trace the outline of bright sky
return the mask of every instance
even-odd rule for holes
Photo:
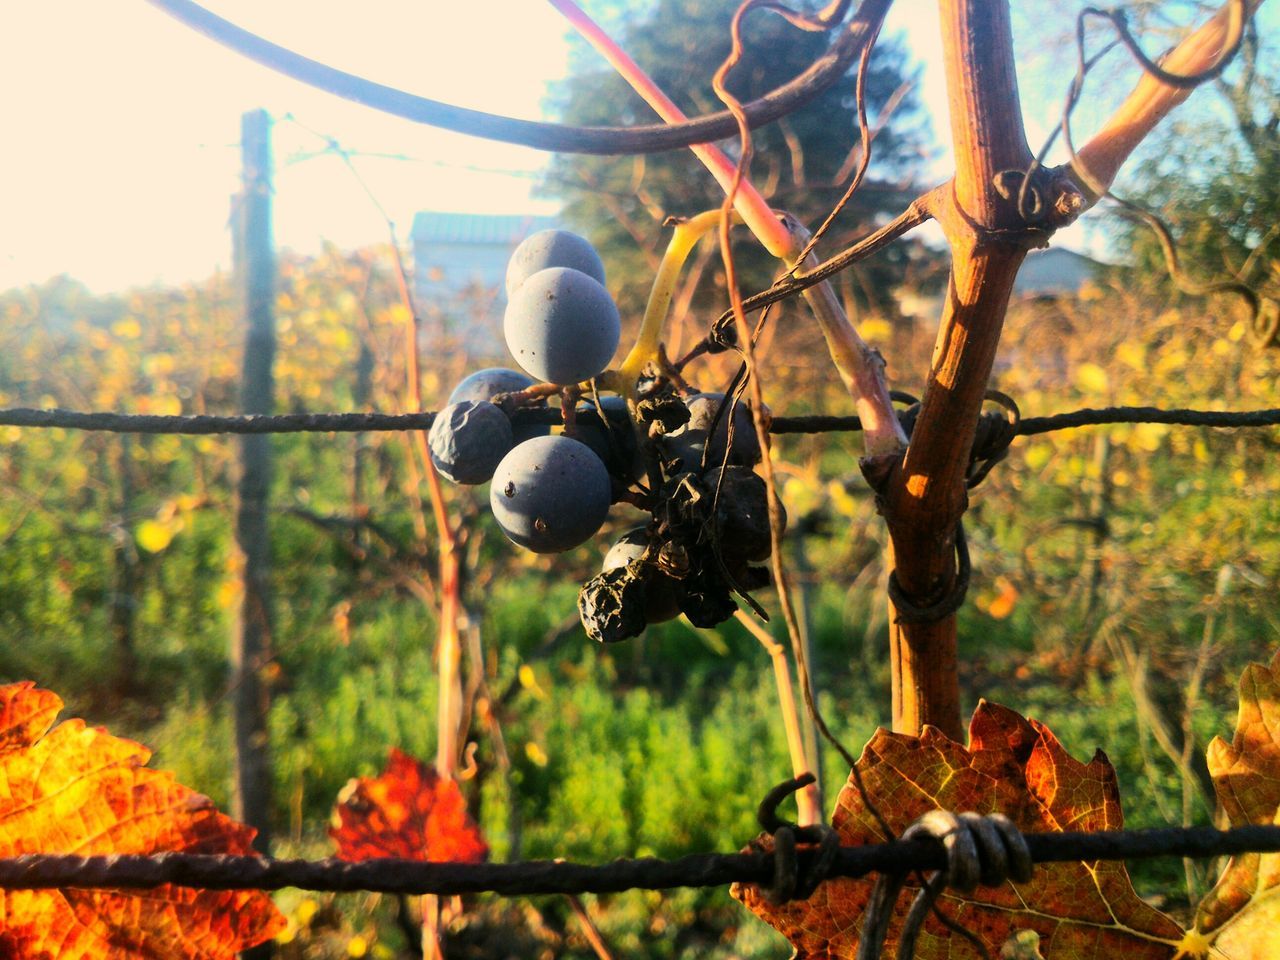
[[[0,290],[67,272],[100,293],[152,282],[174,283],[205,276],[229,263],[228,208],[238,183],[240,113],[261,106],[280,119],[275,128],[277,243],[309,253],[326,240],[349,248],[385,239],[385,223],[357,181],[334,155],[305,158],[323,147],[322,133],[356,152],[361,175],[406,236],[414,211],[427,209],[484,213],[555,212],[555,204],[530,195],[545,154],[415,125],[306,87],[229,52],[140,0],[42,0],[11,4],[0,40],[0,88],[6,91],[2,120],[6,139],[0,183]],[[323,62],[423,95],[489,111],[539,119],[547,82],[564,74],[567,57],[565,27],[550,6],[538,0],[489,0],[483,3],[413,0],[208,0],[209,8],[241,25]],[[947,141],[935,4],[927,0],[899,0],[888,29],[903,32],[925,71],[922,93],[943,148]],[[1038,138],[1060,99],[1056,91],[1052,101],[1027,97],[1029,130]]]

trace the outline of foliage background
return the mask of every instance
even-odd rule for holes
[[[1078,757],[1103,746],[1118,769],[1131,826],[1208,821],[1200,748],[1226,729],[1240,666],[1269,655],[1279,626],[1280,531],[1274,430],[1224,431],[1121,425],[1024,440],[976,493],[968,525],[977,576],[961,625],[965,696],[994,698],[1046,722]],[[736,848],[752,837],[757,799],[789,770],[766,652],[735,623],[712,633],[674,621],[622,647],[590,648],[575,623],[574,595],[628,515],[589,545],[554,560],[517,553],[487,520],[482,491],[454,490],[453,507],[467,519],[470,627],[508,749],[508,768],[480,717],[470,798],[497,859],[561,856],[586,859]],[[58,691],[74,714],[155,746],[158,764],[226,806],[231,758],[226,653],[237,598],[230,525],[235,443],[227,437],[140,437],[0,427],[0,680],[33,679]],[[271,725],[279,854],[326,855],[325,829],[335,796],[349,777],[376,772],[392,745],[422,757],[434,751],[434,554],[403,436],[294,435],[275,439],[273,566],[279,605]],[[1139,234],[1129,236],[1138,270],[1117,270],[1079,298],[1015,305],[992,385],[1014,396],[1028,415],[1113,403],[1236,409],[1280,406],[1275,353],[1251,348],[1238,303],[1184,297],[1161,281]],[[229,277],[99,298],[67,278],[0,294],[0,404],[147,413],[220,413],[234,410],[241,332]],[[831,435],[779,438],[775,453],[794,532],[788,559],[804,592],[822,708],[839,739],[856,748],[888,715],[882,528],[856,467],[855,439]],[[385,248],[282,261],[277,404],[282,411],[396,410],[403,381],[400,307]],[[559,164],[547,186],[568,198],[567,214],[602,246],[626,311],[634,318],[660,216],[714,205],[679,154],[648,163],[591,160]],[[781,941],[715,890],[633,893],[589,900],[591,911],[622,956],[781,957]],[[1180,180],[1181,239],[1199,270],[1237,266],[1275,220],[1275,160],[1222,136],[1221,161],[1205,182]],[[284,956],[400,956],[408,949],[394,902],[377,896],[311,897],[283,893],[291,918]],[[564,901],[475,898],[453,926],[459,955],[592,955]],[[870,267],[845,290],[867,336],[889,356],[894,386],[920,391],[933,330],[898,316],[882,293],[929,264],[919,247]],[[776,322],[760,347],[777,413],[848,412],[810,332],[800,323]],[[852,145],[852,125],[799,162],[777,127],[759,137],[759,174],[781,204],[818,217],[836,198],[828,182]],[[706,65],[721,56],[679,33],[636,29],[629,44],[672,67],[658,79],[703,108]],[[928,143],[909,98],[878,145],[874,175],[886,183],[908,169]],[[594,123],[626,116],[618,86],[586,69],[559,97],[566,119]],[[1205,888],[1197,868],[1158,860],[1135,872],[1139,890],[1175,912]],[[434,407],[464,372],[483,364],[457,349],[432,355],[423,392]],[[687,340],[724,296],[712,265],[682,307]],[[885,190],[849,211],[849,235],[907,196]],[[683,0],[660,0],[655,13],[709,30],[710,16]],[[740,94],[769,85],[796,65],[780,59],[750,68]],[[731,366],[715,357],[690,369],[700,387],[723,388]],[[872,107],[887,99],[899,75],[881,63],[872,76]],[[1147,200],[1172,191],[1171,166],[1149,169]],[[1274,132],[1274,80],[1250,109]],[[1279,277],[1272,244],[1254,262],[1255,280]],[[823,774],[831,797],[846,774],[828,750]],[[797,135],[818,122],[823,106],[795,119]],[[1193,139],[1184,131],[1167,142],[1171,159]],[[1240,228],[1204,230],[1237,210]]]

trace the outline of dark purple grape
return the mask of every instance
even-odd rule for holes
[[[728,405],[716,423],[716,416],[725,396],[716,392],[691,395],[685,402],[690,414],[689,422],[662,438],[662,447],[669,458],[681,460],[682,470],[698,470],[703,462],[703,453],[712,424],[716,424],[710,451],[705,458],[707,468],[722,465],[728,440],[729,425],[731,420],[734,428],[730,464],[752,466],[759,462],[761,456],[750,409],[743,400],[732,406],[732,416]]]
[[[497,466],[490,492],[491,509],[500,527],[513,542],[539,553],[563,552],[584,542],[599,530],[607,516],[612,497],[610,476],[603,463],[586,445],[565,436],[545,436],[528,440],[514,447]]]
[[[477,401],[490,400],[498,394],[519,392],[533,385],[537,382],[525,374],[508,368],[487,368],[472,373],[460,381],[448,398],[448,403],[452,404],[465,400]]]
[[[549,229],[532,234],[517,246],[508,263],[505,285],[507,296],[510,300],[524,281],[537,272],[552,267],[566,267],[575,269],[591,277],[601,284],[605,283],[604,265],[591,243],[581,236],[565,230]]]
[[[625,399],[618,396],[601,397],[600,404],[608,423],[607,427],[600,420],[594,401],[589,400],[578,407],[578,417],[572,436],[590,447],[608,467],[611,473],[626,486],[643,475],[645,467],[640,455],[635,432],[628,413]]]
[[[458,484],[482,484],[493,476],[494,470],[515,444],[509,419],[499,407],[487,401],[467,401],[451,404],[439,412],[434,419],[428,438],[432,460],[440,473]]]
[[[449,396],[448,403],[453,404],[464,400],[487,401],[500,394],[518,392],[536,384],[535,380],[521,372],[507,368],[486,368],[471,374],[462,380]],[[548,435],[551,425],[526,424],[513,427],[514,442],[519,443],[533,437]]]
[[[602,572],[625,566],[644,555],[648,546],[648,539],[646,527],[641,526],[630,530],[614,543],[606,554],[602,563]]]
[[[572,268],[552,267],[530,276],[512,296],[504,315],[504,332],[508,348],[522,368],[541,380],[557,384],[571,384],[590,379],[604,370],[612,359],[620,338],[620,318],[612,297],[600,283],[586,274]]]
[[[578,601],[580,619],[588,638],[603,643],[612,643],[639,636],[645,630],[646,622],[643,612],[644,602],[644,584],[628,569],[623,567],[603,572],[587,581],[580,590]]]
[[[737,562],[758,562],[767,559],[771,552],[771,537],[769,524],[767,490],[764,480],[748,468],[739,466],[730,466],[726,468],[715,467],[703,475],[702,484],[708,496],[714,498],[719,487],[719,496],[716,502],[716,528],[719,547],[726,564]],[[783,510],[782,519],[785,529],[786,515]]]
[[[649,624],[664,622],[677,617],[680,613],[681,586],[679,581],[667,576],[653,564],[645,564],[640,570],[637,577],[643,585],[643,610],[645,622]],[[648,548],[649,539],[646,527],[637,527],[623,535],[607,552],[602,564],[602,573],[625,567],[642,557]]]

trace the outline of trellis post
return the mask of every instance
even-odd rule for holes
[[[271,658],[273,616],[270,583],[270,545],[267,510],[271,471],[271,440],[266,435],[244,435],[240,443],[240,473],[237,488],[235,530],[242,587],[241,605],[231,639],[230,662],[235,745],[234,816],[257,829],[256,847],[266,853],[270,844],[271,772],[267,721],[271,694],[264,672]],[[241,134],[243,166],[241,191],[234,201],[235,267],[246,331],[242,370],[241,407],[244,414],[265,415],[273,411],[273,363],[276,346],[275,315],[276,263],[272,238],[270,118],[264,110],[255,110],[242,115]]]

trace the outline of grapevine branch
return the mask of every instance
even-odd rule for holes
[[[631,127],[588,127],[525,120],[482,112],[422,97],[336,69],[306,57],[248,31],[189,0],[149,0],[155,6],[197,32],[262,65],[337,96],[405,119],[473,136],[555,152],[620,155],[660,152],[721,139],[738,132],[737,121],[727,110],[675,124],[638,125]],[[795,78],[744,107],[749,124],[756,128],[778,119],[807,104],[845,76],[861,52],[862,40],[856,30],[841,34],[822,57]]]
[[[556,860],[499,864],[439,863],[387,859],[352,862],[329,859],[316,861],[176,853],[87,857],[40,854],[0,859],[0,889],[126,888],[143,889],[168,884],[213,890],[297,888],[331,892],[364,891],[414,895],[452,895],[486,892],[508,895],[607,893],[625,890],[720,886],[735,882],[769,885],[775,876],[772,853],[698,853],[675,859],[620,859],[600,866]],[[1209,826],[1087,833],[1033,833],[1024,835],[1035,863],[1146,859],[1173,856],[1204,858],[1252,852],[1280,852],[1280,827],[1250,825],[1221,831]],[[948,865],[944,848],[932,839],[841,847],[827,876],[859,877],[873,871],[938,870]],[[805,849],[798,852],[802,869],[815,852]]]
[[[65,429],[114,433],[195,435],[380,432],[429,430],[436,414],[430,411],[401,414],[369,413],[318,413],[263,416],[181,416],[139,415],[16,407],[0,409],[0,426],[42,429]],[[1102,408],[1087,408],[1045,416],[1024,418],[1010,428],[1013,436],[1031,436],[1066,429],[1100,425],[1148,423],[1221,428],[1280,426],[1280,407],[1249,411],[1218,411],[1142,406],[1119,406]],[[861,431],[862,426],[857,416],[773,416],[769,429],[774,435]],[[515,425],[560,423],[561,411],[549,408],[542,410],[521,410],[512,415]]]

